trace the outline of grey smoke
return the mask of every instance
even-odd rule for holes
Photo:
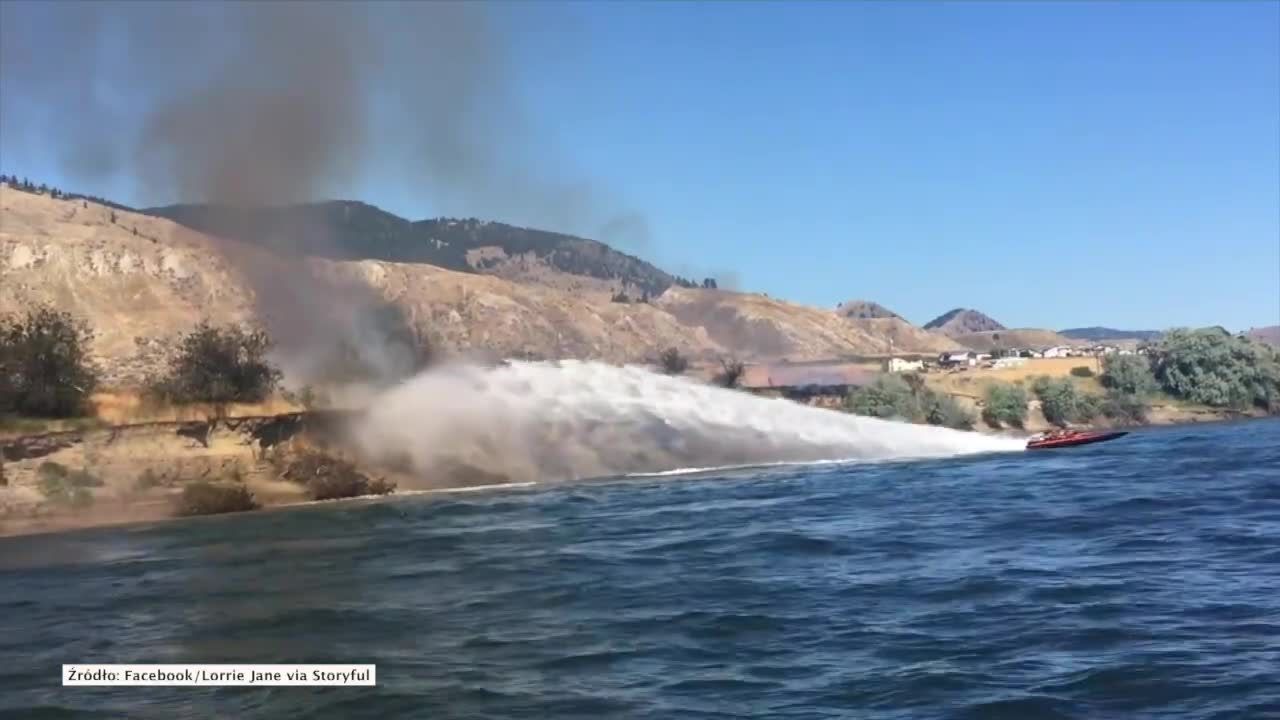
[[[67,171],[90,180],[119,172],[138,179],[143,193],[155,202],[287,203],[348,194],[362,177],[422,188],[423,197],[442,213],[489,218],[594,236],[621,223],[630,230],[617,237],[643,243],[648,230],[594,179],[575,172],[569,157],[536,133],[514,87],[507,39],[483,3],[79,2],[36,3],[19,0],[0,5],[1,114],[13,137],[58,148]]]
[[[647,244],[648,230],[643,217],[620,210],[608,192],[574,173],[566,157],[548,157],[513,89],[506,39],[482,3],[110,2],[0,2],[0,149],[18,143],[56,149],[64,172],[81,181],[128,178],[151,204],[198,202],[232,206],[296,203],[352,194],[363,178],[419,189],[423,199],[444,214],[487,218],[587,235],[634,248]],[[339,332],[352,342],[368,343],[368,337],[348,337],[366,324],[366,310],[379,316],[378,325],[395,325],[377,291],[346,284],[337,293],[294,272],[241,261],[261,308],[300,354],[324,332]],[[329,243],[325,226],[271,228],[271,237],[255,239],[281,250]],[[379,358],[374,365],[402,365]]]

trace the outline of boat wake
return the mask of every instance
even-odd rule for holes
[[[856,416],[715,387],[684,378],[661,375],[637,366],[620,367],[585,361],[515,362],[496,367],[461,365],[430,370],[378,397],[357,433],[357,442],[371,457],[409,466],[429,484],[439,483],[431,474],[460,467],[498,483],[567,480],[642,474],[673,474],[777,464],[931,458],[1023,449],[1023,441]]]

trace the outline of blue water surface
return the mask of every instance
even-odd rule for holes
[[[922,462],[788,468],[597,482],[447,496],[396,497],[258,513],[0,540],[0,717],[27,718],[1125,718],[1280,718],[1280,421],[1141,430],[1119,441],[1073,449]],[[375,688],[63,688],[59,666],[70,663],[376,663]]]

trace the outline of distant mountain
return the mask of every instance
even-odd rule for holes
[[[900,315],[875,302],[860,300],[851,300],[838,305],[836,312],[844,317],[852,319],[870,319],[893,318],[902,319]]]
[[[692,286],[691,282],[666,273],[651,264],[599,242],[570,235],[471,219],[433,219],[410,221],[366,203],[351,201],[331,201],[298,205],[248,208],[207,205],[175,205],[143,209],[144,214],[168,219],[200,232],[296,253],[335,260],[377,260],[405,263],[423,263],[458,271],[502,275],[518,259],[526,276],[531,273],[531,263],[548,271],[593,278],[637,295],[658,295],[672,285]]]
[[[1266,326],[1268,327],[1254,328],[1246,334],[1252,339],[1278,347],[1280,347],[1280,326]]]
[[[1058,333],[1065,337],[1078,340],[1098,341],[1107,340],[1131,340],[1146,341],[1157,340],[1162,336],[1162,332],[1151,330],[1121,330],[1112,328],[1093,326],[1094,327],[1076,328],[1062,330]]]
[[[1051,347],[1073,345],[1079,345],[1082,341],[1069,339],[1053,331],[1041,329],[1005,329],[997,331],[990,331],[960,334],[952,336],[955,341],[969,348],[983,352],[991,352],[996,350],[1013,348],[1042,350]]]
[[[1004,326],[990,317],[975,310],[963,308],[957,308],[937,317],[922,327],[926,329],[939,331],[951,337],[975,333],[1004,330]]]

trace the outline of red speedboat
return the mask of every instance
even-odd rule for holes
[[[1111,440],[1127,435],[1128,431],[1089,432],[1080,431],[1061,431],[1061,432],[1042,434],[1030,438],[1025,449],[1048,449],[1089,444]]]

